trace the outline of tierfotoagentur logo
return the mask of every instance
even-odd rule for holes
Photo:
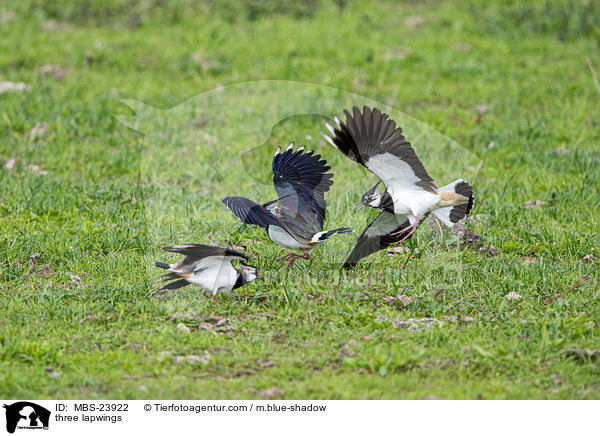
[[[43,407],[31,402],[21,401],[23,402],[17,402],[10,405],[2,405],[6,410],[6,430],[10,433],[14,433],[16,429],[26,429],[30,430],[41,429],[47,430],[49,426],[50,415],[50,411]]]

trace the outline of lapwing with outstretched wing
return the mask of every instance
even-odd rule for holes
[[[363,258],[389,246],[401,243],[412,236],[422,221],[431,213],[447,226],[451,227],[471,212],[474,200],[473,189],[466,181],[459,179],[439,189],[435,182],[429,175],[411,145],[402,134],[402,129],[384,112],[364,106],[362,114],[357,106],[353,108],[353,114],[344,109],[345,123],[335,116],[335,127],[325,123],[331,135],[320,133],[328,142],[349,158],[364,166],[379,178],[380,182],[362,195],[361,207],[368,206],[381,209],[381,213],[374,221],[370,223],[359,237],[355,246],[344,264],[344,268],[353,267]],[[387,189],[383,194],[376,189],[382,181]]]
[[[331,188],[333,175],[327,172],[330,168],[320,155],[315,155],[313,151],[304,152],[304,145],[294,152],[294,142],[282,153],[280,146],[276,152],[272,163],[273,181],[279,199],[261,205],[244,197],[234,196],[226,197],[221,200],[243,223],[260,226],[266,230],[270,239],[277,244],[287,249],[302,251],[304,254],[289,253],[286,257],[289,266],[293,266],[296,259],[300,258],[309,259],[312,250],[332,236],[354,231],[348,228],[339,228],[332,230],[323,230],[326,211],[326,202],[323,195]]]
[[[192,284],[197,285],[206,291],[212,294],[211,299],[214,303],[215,294],[230,292],[256,279],[261,278],[256,267],[243,263],[248,260],[247,256],[237,251],[231,249],[199,244],[189,244],[164,247],[163,250],[184,255],[185,257],[173,264],[169,264],[162,262],[155,262],[155,266],[168,270],[170,272],[164,275],[165,280],[174,280],[157,290],[156,294],[163,294],[169,291]],[[241,269],[237,269],[232,265],[232,261],[240,261],[243,265]]]

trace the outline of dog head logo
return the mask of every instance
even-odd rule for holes
[[[17,402],[10,405],[2,405],[6,410],[6,428],[9,433],[14,433],[17,428],[22,429],[48,429],[50,416],[50,411],[34,403],[22,401],[24,402]]]

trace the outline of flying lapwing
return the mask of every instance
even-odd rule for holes
[[[159,289],[156,293],[160,294],[192,284],[199,285],[204,291],[212,293],[211,302],[217,293],[227,293],[261,277],[256,267],[245,264],[248,259],[246,255],[231,249],[199,244],[190,244],[164,247],[163,250],[181,254],[185,257],[173,264],[169,264],[161,262],[155,262],[155,266],[171,271],[164,275],[165,280],[174,280]],[[232,261],[240,261],[243,265],[241,269],[237,269],[232,265]]]
[[[381,180],[361,197],[361,207],[368,206],[381,209],[380,215],[368,225],[358,239],[343,268],[354,267],[361,259],[389,246],[401,243],[412,236],[422,221],[431,213],[447,226],[451,227],[471,212],[474,200],[473,189],[466,181],[459,179],[439,189],[435,182],[429,175],[411,145],[402,134],[402,129],[386,114],[377,109],[371,109],[365,105],[362,112],[355,106],[352,115],[344,109],[345,123],[335,116],[336,128],[325,122],[325,125],[332,135],[320,133],[328,142],[349,158],[364,166]],[[376,189],[382,181],[387,190],[383,194]]]
[[[262,205],[243,197],[235,196],[226,197],[221,200],[243,223],[260,226],[266,230],[270,239],[275,243],[287,249],[302,251],[302,255],[291,252],[285,258],[291,268],[297,258],[310,259],[310,252],[329,238],[337,234],[353,232],[350,228],[339,228],[332,230],[323,230],[326,208],[324,193],[328,191],[333,183],[333,175],[327,172],[330,168],[319,154],[314,155],[312,150],[305,153],[304,145],[295,151],[293,141],[283,153],[280,146],[276,151],[272,164],[274,186],[279,198]]]

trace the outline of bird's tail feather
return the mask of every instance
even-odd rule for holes
[[[326,240],[326,239],[337,234],[350,233],[354,232],[354,230],[350,228],[337,228],[339,229],[328,230],[316,233],[313,237],[311,241],[312,242],[318,242]]]
[[[432,212],[435,216],[447,226],[451,227],[469,214],[473,208],[474,198],[473,187],[468,183],[462,179],[459,179],[437,190],[439,191],[456,193],[468,199],[465,203],[462,199],[461,204],[441,208],[437,209]]]
[[[177,279],[181,277],[177,273],[173,272],[168,272],[170,273],[164,274],[161,276],[164,279],[162,280],[169,281],[167,280]]]
[[[154,264],[157,267],[165,269],[169,269],[170,267],[170,265],[166,263],[162,262],[155,261]]]

